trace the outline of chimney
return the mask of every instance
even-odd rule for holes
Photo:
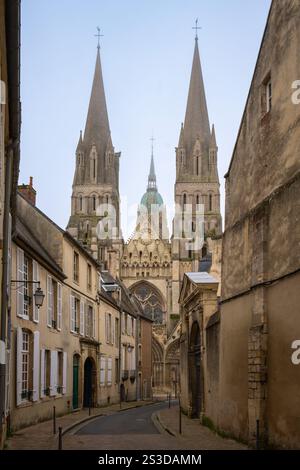
[[[33,187],[33,178],[34,177],[30,176],[29,184],[27,185],[23,184],[18,186],[18,190],[28,202],[35,206],[36,204],[36,192],[34,188]]]

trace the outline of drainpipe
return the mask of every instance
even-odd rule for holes
[[[11,145],[7,151],[6,157],[5,180],[5,197],[4,208],[3,231],[2,271],[1,305],[0,346],[1,344],[0,369],[0,410],[1,424],[5,424],[5,413],[6,391],[6,352],[7,330],[7,313],[10,287],[8,283],[11,281],[8,279],[9,269],[9,244],[11,235],[9,219],[10,215],[10,206],[11,190],[12,176],[13,148]]]

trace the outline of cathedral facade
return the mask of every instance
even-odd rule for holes
[[[201,258],[213,250],[215,237],[220,237],[222,230],[219,184],[217,165],[217,147],[214,126],[210,127],[198,46],[198,39],[196,35],[185,120],[181,127],[178,145],[176,149],[176,175],[174,199],[176,207],[171,238],[167,229],[166,211],[162,197],[158,191],[154,164],[153,147],[147,187],[139,206],[135,231],[127,242],[123,240],[120,228],[119,164],[120,154],[115,152],[111,138],[102,73],[99,46],[97,52],[95,72],[84,134],[80,136],[76,151],[76,164],[73,184],[71,216],[68,225],[69,232],[83,244],[101,264],[102,268],[121,280],[131,293],[140,303],[146,316],[153,320],[152,345],[153,386],[157,389],[172,389],[176,392],[179,381],[180,310],[178,301],[185,272],[198,271]],[[106,237],[99,238],[97,229],[107,215],[105,208],[106,204],[114,209],[115,216],[114,233],[108,228]],[[202,216],[203,243],[197,249],[193,249],[193,236],[199,223],[197,215],[200,211]],[[185,212],[189,213],[192,232],[187,235],[183,224],[179,233],[176,229],[178,220],[184,217]]]

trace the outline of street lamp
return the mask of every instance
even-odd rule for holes
[[[38,284],[38,286],[33,296],[35,300],[35,306],[39,308],[43,305],[43,300],[44,302],[45,295],[41,288],[40,287],[40,281],[27,281],[15,280],[11,280],[11,283],[20,283],[24,285],[29,284]]]
[[[40,308],[43,304],[43,303],[45,296],[45,295],[40,287],[41,286],[38,286],[34,294],[35,303],[36,307]]]

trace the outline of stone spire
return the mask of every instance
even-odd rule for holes
[[[191,76],[190,81],[188,98],[184,124],[184,137],[187,154],[189,156],[197,139],[203,144],[208,145],[210,138],[210,128],[206,100],[204,85],[201,66],[198,45],[198,40],[196,36]]]
[[[89,105],[85,129],[83,138],[86,149],[88,153],[94,143],[96,147],[99,158],[103,158],[110,138],[110,132],[108,116],[105,95],[100,56],[99,46],[97,52],[96,62],[93,82]]]
[[[152,145],[151,161],[150,166],[150,170],[148,178],[148,190],[157,190],[156,181],[156,177],[154,164],[153,147]]]

